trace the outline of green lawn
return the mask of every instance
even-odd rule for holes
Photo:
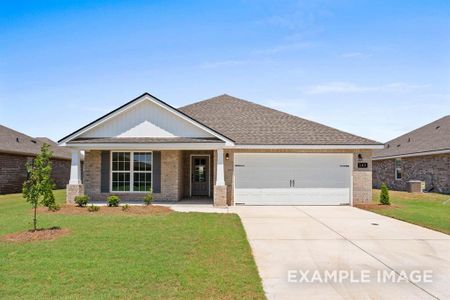
[[[121,298],[218,298],[223,299],[264,298],[261,282],[241,222],[237,215],[229,214],[174,213],[166,215],[153,216],[149,215],[102,215],[93,213],[86,215],[66,215],[41,213],[38,217],[38,226],[43,227],[59,226],[70,230],[71,234],[52,241],[40,241],[23,244],[17,244],[0,241],[0,298],[32,299],[41,298],[85,298],[98,299]],[[0,195],[0,235],[26,230],[31,227],[31,209],[20,195]],[[63,202],[65,192],[61,190],[55,192],[59,203]]]
[[[450,195],[446,195],[434,193],[417,194],[404,192],[390,191],[390,197],[393,208],[373,207],[367,208],[370,210],[377,213],[436,230],[449,234],[450,234]],[[378,202],[380,190],[373,190],[373,197],[374,203]]]

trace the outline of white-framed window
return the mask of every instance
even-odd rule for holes
[[[111,192],[147,192],[151,190],[152,184],[152,167],[153,163],[152,158],[152,152],[143,152],[121,151],[113,151],[111,154]]]
[[[397,158],[396,160],[395,158],[395,179],[397,180],[401,180],[402,178],[402,162],[401,158]]]

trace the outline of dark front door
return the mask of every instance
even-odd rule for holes
[[[209,156],[192,156],[191,177],[191,192],[192,196],[209,196]]]

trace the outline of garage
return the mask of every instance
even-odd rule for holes
[[[352,176],[352,154],[344,153],[235,153],[234,162],[235,186],[234,195],[236,204],[253,205],[347,205],[351,204]]]

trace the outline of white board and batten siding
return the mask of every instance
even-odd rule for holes
[[[234,162],[235,186],[234,195],[236,204],[256,205],[351,205],[352,173],[352,154],[316,153],[236,153]]]
[[[103,137],[156,137],[160,138],[181,137],[214,137],[214,136],[197,126],[177,116],[168,110],[150,101],[142,101],[123,112],[85,132],[80,137],[88,138]]]

